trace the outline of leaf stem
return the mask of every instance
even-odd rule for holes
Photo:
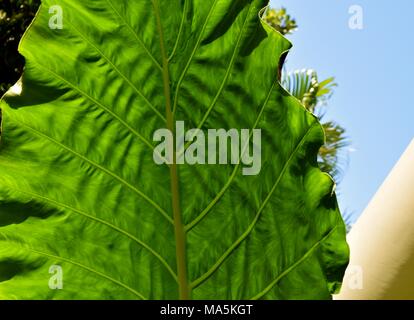
[[[187,277],[186,254],[186,250],[185,246],[186,242],[186,233],[182,221],[180,203],[178,176],[178,170],[176,162],[175,147],[175,136],[174,119],[172,111],[169,66],[168,58],[165,46],[164,37],[160,14],[160,10],[158,0],[152,0],[155,12],[158,31],[160,39],[160,45],[162,56],[163,82],[164,92],[166,103],[166,111],[167,129],[174,133],[173,155],[173,162],[170,166],[171,187],[173,215],[175,232],[176,250],[177,270],[179,290],[179,298],[182,300],[186,300],[190,299],[190,290]]]

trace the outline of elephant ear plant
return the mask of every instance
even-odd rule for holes
[[[3,114],[0,153],[0,299],[328,299],[339,289],[348,259],[345,228],[338,209],[332,179],[317,167],[317,153],[324,141],[323,129],[316,118],[282,88],[278,80],[278,59],[291,47],[289,42],[258,17],[266,0],[61,0],[43,0],[38,14],[20,43],[20,51],[27,60],[20,90],[10,89],[0,104]],[[162,127],[174,132],[176,121],[184,121],[187,128],[197,128],[206,134],[209,129],[261,130],[261,170],[255,175],[244,175],[240,161],[224,164],[178,163],[176,155],[171,164],[156,164],[154,133]],[[241,150],[240,157],[254,147],[245,145]],[[55,276],[60,276],[59,285],[54,285]]]

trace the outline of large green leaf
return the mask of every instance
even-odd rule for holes
[[[19,46],[27,62],[20,95],[10,92],[0,105],[3,110],[3,128],[0,155],[0,298],[111,299],[169,299],[184,298],[207,299],[261,299],[328,298],[339,287],[348,258],[344,224],[338,211],[332,179],[317,168],[317,153],[324,140],[323,131],[316,118],[282,88],[277,80],[278,58],[290,48],[289,42],[259,19],[258,14],[266,0],[116,0],[44,0],[39,13]],[[262,169],[258,176],[243,176],[241,165],[155,165],[153,158],[153,133],[160,128],[170,128],[175,120],[184,120],[187,128],[262,129]],[[63,30],[48,28],[50,6],[57,3],[63,7]],[[63,269],[63,290],[49,289],[50,268],[55,264]]]

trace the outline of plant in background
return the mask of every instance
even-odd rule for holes
[[[285,8],[275,9],[271,9],[271,8],[266,11],[266,17],[265,15],[266,22],[270,24],[274,29],[278,31],[282,34],[285,35],[290,34],[297,30],[298,27],[295,19],[292,18],[287,12]]]
[[[24,32],[33,18],[40,2],[39,0],[2,0],[0,3],[0,97],[20,78],[24,65],[24,59],[17,51],[18,44]]]
[[[282,88],[274,72],[279,67],[277,58],[291,46],[289,42],[258,18],[259,11],[267,4],[267,0],[187,0],[109,1],[62,0],[64,32],[49,29],[49,9],[56,1],[44,0],[42,8],[20,46],[26,61],[22,94],[7,93],[1,103],[4,131],[0,148],[0,298],[78,299],[328,299],[339,289],[348,260],[345,227],[337,205],[333,181],[317,166],[317,153],[323,142],[323,129],[317,118]],[[262,129],[262,168],[258,176],[242,176],[242,166],[236,164],[220,165],[157,165],[153,159],[153,132],[164,127],[173,132],[174,121],[185,121],[192,128],[203,130],[225,128]],[[62,270],[62,290],[50,283],[50,269]]]

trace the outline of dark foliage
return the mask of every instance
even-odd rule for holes
[[[19,42],[26,29],[34,17],[41,0],[1,0],[0,3],[0,96],[4,94],[6,90],[16,82],[20,78],[24,65],[24,59],[17,51]]]

